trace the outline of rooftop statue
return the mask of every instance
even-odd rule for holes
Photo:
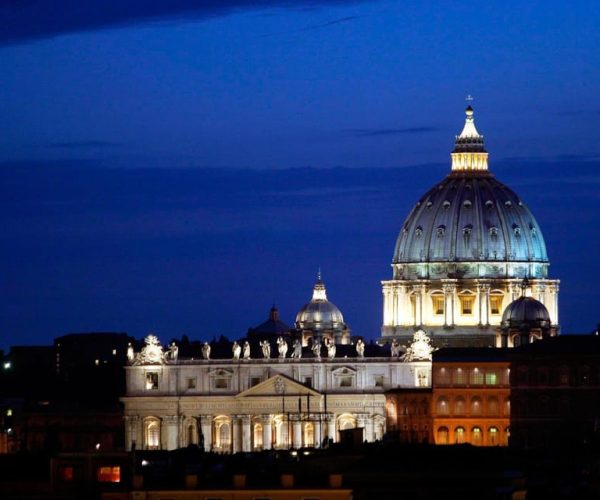
[[[236,342],[238,341],[234,341],[232,348],[233,358],[234,360],[238,360],[240,359],[241,351],[241,346]]]
[[[365,345],[361,338],[359,339],[356,344],[356,348],[357,356],[360,358],[364,358]]]
[[[209,343],[205,341],[202,347],[202,353],[203,359],[208,360],[210,359],[211,349],[211,347]]]
[[[277,342],[279,357],[280,359],[284,359],[286,356],[288,348],[288,345],[285,339],[284,340],[282,336],[278,337]]]
[[[312,351],[314,356],[317,360],[321,360],[321,342],[318,340],[314,340],[312,347]]]
[[[296,359],[300,359],[302,356],[302,344],[300,340],[296,339],[293,344],[293,351],[290,357]]]
[[[327,351],[328,360],[329,359],[334,359],[336,354],[336,347],[335,343],[332,339],[326,338],[325,340]]]
[[[245,341],[243,345],[243,359],[250,359],[251,355],[250,350],[250,345],[248,341]]]
[[[262,350],[263,358],[265,359],[269,359],[270,357],[271,347],[269,341],[265,340],[264,340],[260,342],[260,345]]]

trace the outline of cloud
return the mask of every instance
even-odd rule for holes
[[[297,9],[303,7],[317,7],[361,3],[362,0],[171,0],[167,2],[157,2],[145,0],[30,0],[2,2],[0,6],[0,46],[20,43],[72,33],[91,31],[169,20],[181,22],[208,19],[229,14],[242,10],[269,8]],[[305,28],[315,29],[350,20],[349,18],[342,18],[317,26]]]
[[[418,134],[434,132],[438,130],[438,127],[428,126],[422,126],[420,127],[397,128],[363,129],[347,129],[342,132],[345,134],[354,137],[370,137],[394,135],[410,134]]]
[[[67,149],[74,150],[97,149],[105,149],[119,147],[123,146],[123,143],[106,141],[91,140],[89,141],[78,141],[58,142],[54,142],[48,143],[45,147],[52,149]]]

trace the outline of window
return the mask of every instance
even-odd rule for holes
[[[217,389],[229,389],[230,383],[230,378],[228,377],[218,376],[213,379],[214,381],[214,388]]]
[[[314,437],[314,427],[312,423],[306,423],[304,429],[304,446],[309,447],[313,447],[314,445],[315,438]]]
[[[383,387],[384,385],[384,376],[382,375],[378,375],[374,376],[374,383],[375,387]]]
[[[473,397],[471,401],[471,414],[474,415],[481,415],[482,410],[482,406],[481,399],[477,397]]]
[[[498,294],[493,294],[491,295],[490,296],[490,313],[494,315],[498,315],[501,313],[502,307],[503,296]]]
[[[461,313],[464,315],[473,315],[474,296],[466,295],[464,295],[459,297],[461,305]]]
[[[61,466],[59,469],[59,477],[61,481],[69,482],[74,480],[74,467],[72,466]]]
[[[459,397],[460,398],[457,398],[455,402],[454,413],[456,415],[464,415],[465,413],[465,403],[464,399]]]
[[[121,480],[120,471],[120,466],[102,466],[97,469],[97,478],[98,482],[106,482],[119,483]]]
[[[443,294],[434,294],[436,295],[432,295],[432,304],[433,314],[436,315],[441,316],[439,315],[444,315],[444,311],[445,299]]]
[[[470,376],[470,384],[473,385],[483,385],[484,381],[484,376],[483,372],[479,369],[475,368],[471,371]]]
[[[253,439],[254,449],[257,450],[261,450],[263,446],[263,426],[259,423],[258,423],[254,425],[253,434]]]
[[[489,430],[489,444],[493,446],[498,445],[499,441],[499,433],[497,428],[492,426]]]
[[[499,412],[499,406],[497,398],[493,397],[492,397],[488,399],[488,414],[491,415],[497,415]]]
[[[195,389],[196,387],[196,378],[188,378],[187,381],[187,388],[190,389]]]
[[[353,385],[353,377],[351,376],[343,376],[339,378],[340,382],[339,386],[342,387],[352,387]]]
[[[436,444],[448,444],[448,438],[449,432],[447,427],[440,427],[438,430],[437,435],[438,443]]]
[[[146,449],[159,449],[160,445],[160,422],[156,420],[152,420],[146,424]]]
[[[497,385],[498,383],[498,377],[496,372],[487,372],[485,375],[485,384],[488,385]]]
[[[250,387],[253,387],[257,385],[261,382],[261,378],[259,377],[251,377],[250,380]]]
[[[472,430],[472,444],[477,445],[481,445],[482,439],[482,431],[480,427],[474,427]]]
[[[307,376],[305,377],[304,378],[304,382],[303,382],[305,386],[312,388],[312,376]]]
[[[462,427],[457,427],[455,430],[455,443],[458,444],[463,444],[465,441],[465,429]]]
[[[454,373],[454,383],[457,385],[466,385],[467,382],[466,371],[458,367]]]
[[[146,375],[146,390],[157,390],[158,388],[158,373],[156,372],[147,372]]]
[[[442,415],[446,415],[449,413],[449,409],[447,401],[445,398],[439,398],[437,404],[437,410],[438,414]]]
[[[450,371],[443,367],[438,369],[437,373],[436,382],[437,385],[449,385],[450,383]]]

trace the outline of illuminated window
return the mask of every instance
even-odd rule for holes
[[[444,295],[440,294],[439,295],[435,294],[437,295],[432,295],[432,304],[433,314],[436,315],[444,315],[444,306],[445,300]]]
[[[488,385],[497,385],[498,383],[498,377],[496,372],[487,372],[485,375],[485,384]]]
[[[459,296],[461,307],[461,313],[464,315],[469,315],[473,314],[474,297],[469,295],[462,295],[464,296]]]
[[[448,415],[449,411],[448,403],[447,402],[445,398],[440,398],[437,403],[437,410],[438,414],[443,415]]]
[[[151,420],[146,425],[146,430],[145,434],[146,440],[146,449],[159,449],[160,445],[160,422],[156,420]]]
[[[460,368],[457,368],[454,373],[454,384],[459,385],[466,385],[467,382],[466,371]]]
[[[482,406],[481,399],[477,397],[473,397],[471,401],[471,414],[474,415],[481,415],[482,410]]]
[[[471,371],[470,376],[470,384],[473,385],[482,385],[484,382],[484,376],[483,372],[479,369],[475,368]]]
[[[195,389],[196,387],[196,378],[188,378],[187,381],[187,388],[190,389]]]
[[[159,378],[157,372],[150,372],[146,373],[146,390],[157,390],[158,388],[158,382]]]
[[[254,425],[253,434],[253,439],[254,449],[259,450],[261,450],[263,446],[263,426],[258,423]]]
[[[384,385],[384,376],[380,375],[376,375],[375,377],[374,375],[374,383],[375,387],[383,387]]]
[[[481,445],[482,439],[482,431],[480,427],[474,427],[472,430],[472,444],[477,445]]]
[[[462,427],[457,427],[455,430],[455,443],[458,444],[463,444],[465,441],[465,429]]]
[[[10,416],[9,417],[13,415],[13,410],[9,408],[8,410],[7,408],[6,415],[6,416]]]
[[[120,470],[120,466],[105,466],[97,468],[97,480],[100,482],[106,482],[119,483],[121,480]]]
[[[443,367],[437,370],[436,383],[438,385],[449,385],[450,383],[450,370],[447,369]]]
[[[312,423],[307,423],[304,428],[304,446],[309,447],[313,447],[314,445],[314,427]]]
[[[489,430],[489,444],[493,446],[498,445],[499,439],[499,433],[497,428],[492,426]]]
[[[497,315],[501,313],[501,312],[503,297],[502,295],[495,294],[491,294],[493,295],[490,295],[490,313],[494,315]]]
[[[74,470],[73,466],[61,466],[59,469],[59,477],[61,481],[65,481],[69,482],[74,480]]]

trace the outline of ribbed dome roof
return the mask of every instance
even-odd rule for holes
[[[306,304],[301,308],[296,317],[296,327],[299,329],[335,329],[344,327],[344,320],[341,312],[336,305],[327,300],[326,289],[319,272],[318,278],[313,290],[313,295],[311,301]]]
[[[484,148],[483,137],[479,135],[474,125],[472,108],[468,107],[465,127],[456,140],[455,148],[452,154],[452,172],[443,180],[432,188],[419,200],[405,220],[397,240],[392,263],[449,262],[529,262],[547,263],[548,259],[543,235],[537,222],[529,209],[513,191],[493,177],[487,169],[487,153]],[[532,277],[528,266],[522,277]]]
[[[524,296],[517,299],[507,306],[503,314],[502,321],[502,326],[510,328],[528,327],[535,326],[544,327],[550,325],[550,316],[546,307],[540,302],[531,297]]]

